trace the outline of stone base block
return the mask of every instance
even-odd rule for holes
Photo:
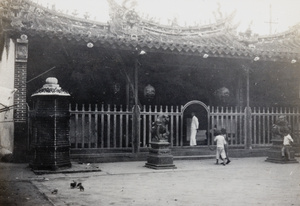
[[[151,147],[149,150],[149,154],[147,158],[147,163],[145,164],[145,168],[146,167],[154,169],[176,169],[175,165],[173,163],[173,157],[171,154],[169,147],[170,144],[167,142],[153,142],[152,144],[151,142]]]
[[[268,152],[268,158],[264,161],[268,162],[284,164],[296,163],[300,163],[295,159],[295,155],[294,151],[290,151],[290,154],[291,158],[289,161],[286,157],[282,157],[281,155],[281,151],[280,148],[271,148]]]
[[[159,165],[147,163],[146,162],[145,167],[153,169],[158,169],[156,170],[163,169],[176,169],[177,167],[173,164]]]
[[[168,164],[173,164],[173,156],[171,155],[150,155],[152,154],[148,155],[147,160],[148,163],[153,164],[165,165]]]
[[[70,150],[69,146],[63,147],[40,146],[39,147],[37,146],[30,152],[32,153],[32,157],[29,166],[34,170],[56,170],[69,168],[71,167],[70,156]]]

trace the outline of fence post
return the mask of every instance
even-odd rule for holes
[[[133,138],[133,153],[139,153],[140,147],[140,107],[137,105],[136,104],[133,108]]]
[[[252,142],[251,131],[252,127],[251,129],[251,109],[248,105],[245,109],[245,149],[252,149],[251,142]]]

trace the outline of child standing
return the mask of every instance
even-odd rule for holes
[[[221,135],[219,131],[216,131],[217,135],[214,139],[214,140],[216,143],[216,164],[220,163],[219,162],[219,159],[220,155],[223,161],[222,163],[225,167],[226,163],[226,156],[224,148],[225,143],[226,143],[225,139],[223,135]]]
[[[286,157],[285,156],[286,153],[287,155],[287,159],[289,160],[291,159],[290,154],[291,142],[292,144],[293,140],[291,136],[287,130],[284,134],[283,142],[283,146],[281,152],[282,150],[282,158]]]
[[[229,164],[231,162],[229,158],[228,151],[228,145],[227,132],[225,128],[222,128],[221,130],[221,134],[224,136],[225,140],[224,148],[225,154],[227,158],[227,160],[226,164]]]

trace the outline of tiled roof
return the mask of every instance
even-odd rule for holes
[[[53,10],[48,9],[28,0],[22,0],[18,1],[10,0],[5,0],[0,3],[0,13],[1,21],[0,28],[2,32],[26,34],[30,36],[37,36],[73,40],[87,42],[92,42],[95,46],[99,45],[110,45],[116,48],[126,48],[130,49],[135,47],[146,48],[151,51],[166,52],[190,53],[200,55],[208,54],[209,56],[243,58],[253,58],[257,56],[263,59],[283,59],[288,60],[300,58],[300,24],[296,26],[284,33],[271,36],[253,36],[248,33],[243,36],[236,34],[236,27],[232,25],[232,20],[234,13],[227,17],[219,20],[212,24],[196,27],[181,27],[177,25],[170,26],[162,25],[140,18],[133,10],[129,10],[115,3],[114,0],[109,0],[111,21],[108,23],[102,23],[86,19],[82,19],[69,15],[59,13]]]

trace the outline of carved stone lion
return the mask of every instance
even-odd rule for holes
[[[169,132],[168,129],[168,125],[169,119],[168,115],[164,114],[159,114],[155,122],[152,123],[151,134],[152,132],[152,141],[155,142],[164,141],[168,141]]]
[[[285,132],[290,131],[290,126],[287,120],[285,115],[280,115],[277,120],[272,126],[272,132],[274,135],[276,139],[282,139],[284,135]]]

